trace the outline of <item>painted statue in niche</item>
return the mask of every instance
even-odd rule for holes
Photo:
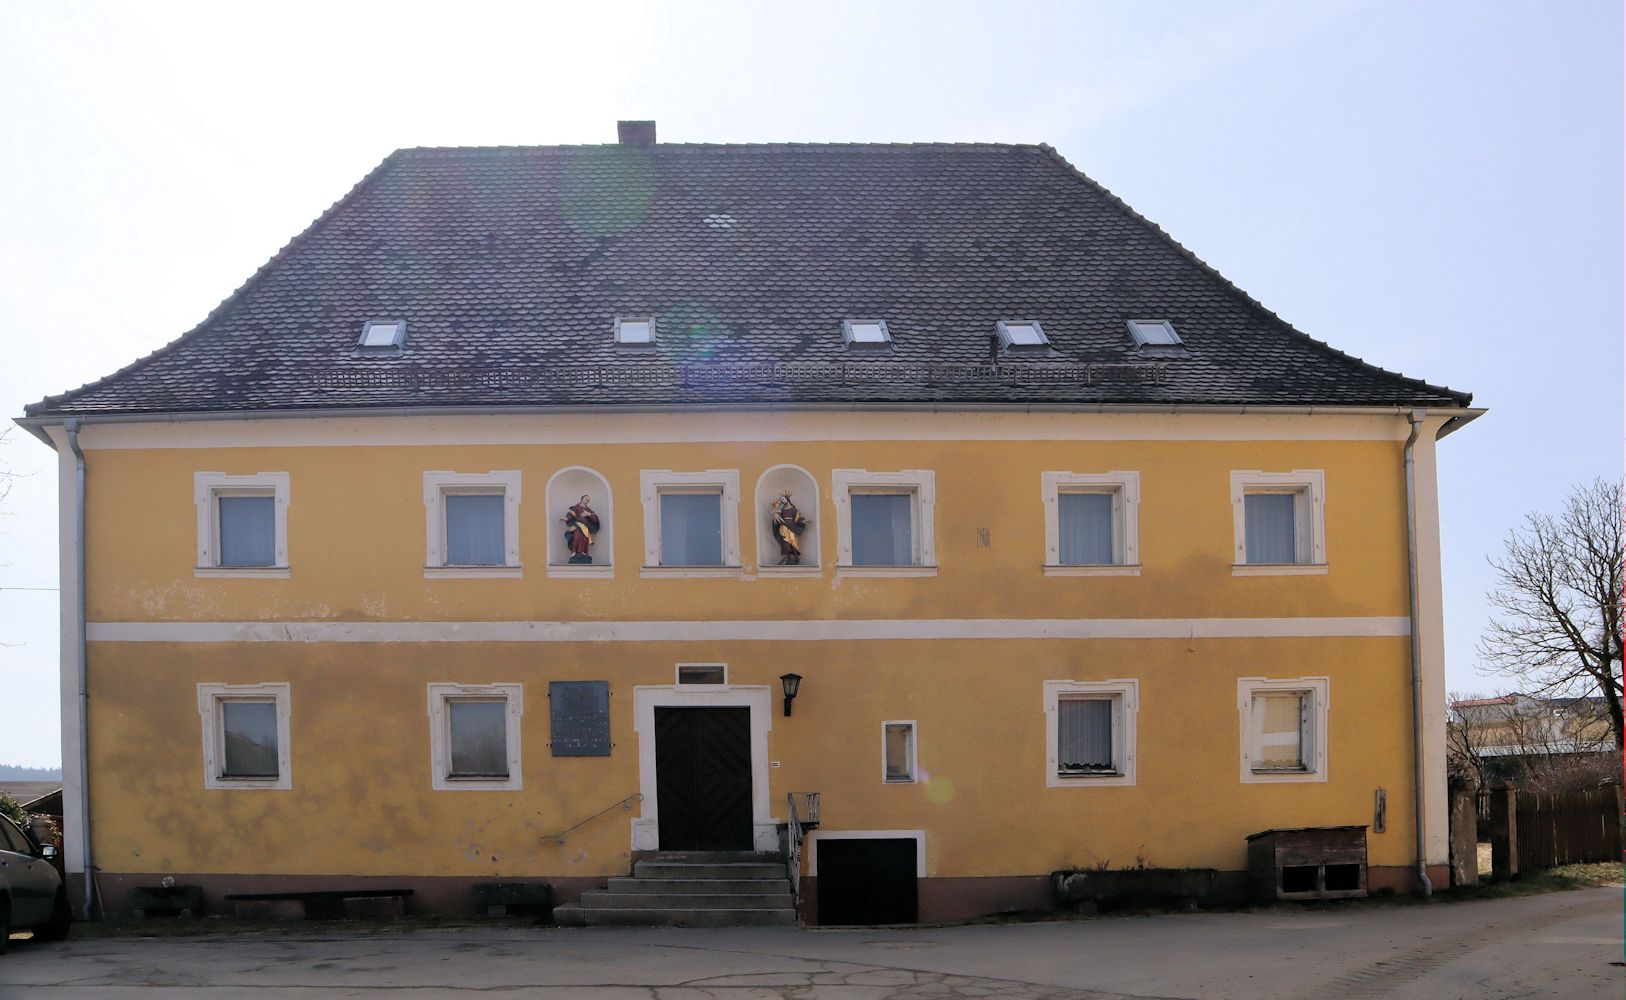
[[[796,507],[789,492],[785,492],[769,504],[769,514],[773,533],[782,554],[778,565],[800,565],[802,552],[799,540],[810,522]]]
[[[570,564],[589,564],[593,562],[590,550],[596,539],[596,535],[600,528],[600,519],[590,506],[590,495],[582,495],[578,503],[571,506],[561,519],[565,525],[565,540],[571,554],[569,560]]]

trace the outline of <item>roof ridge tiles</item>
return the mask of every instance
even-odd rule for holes
[[[518,155],[557,151],[594,150],[609,148],[632,148],[648,150],[695,150],[741,152],[891,150],[930,150],[995,152],[1017,150],[1040,150],[1043,144],[1025,143],[924,141],[920,142],[768,142],[736,143],[660,142],[650,146],[629,146],[619,143],[534,144],[422,146],[402,147],[394,152],[405,155]]]
[[[1472,402],[1472,393],[1437,385],[1384,368],[1341,350],[1304,332],[1247,292],[1153,221],[1142,215],[1119,196],[1066,159],[1059,151],[1046,142],[1037,145],[1073,175],[1105,196],[1115,205],[1152,231],[1183,256],[1220,281],[1223,286],[1250,306],[1279,323],[1292,334],[1328,353],[1379,373],[1457,398],[1464,406]]]

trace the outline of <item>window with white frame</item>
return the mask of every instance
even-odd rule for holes
[[[1139,571],[1138,532],[1139,473],[1117,471],[1100,474],[1061,472],[1042,473],[1046,549],[1045,570],[1048,575],[1135,574]]]
[[[289,502],[289,473],[265,472],[248,475],[229,475],[217,472],[194,473],[194,489],[197,512],[197,554],[195,575],[222,577],[288,576],[287,513]]]
[[[1044,687],[1048,746],[1046,780],[1049,787],[1077,785],[1127,786],[1135,784],[1135,724],[1138,711],[1138,682],[1132,678],[1097,682],[1071,681],[1046,681]]]
[[[1324,473],[1320,470],[1296,470],[1286,473],[1270,473],[1253,470],[1231,472],[1231,485],[1235,538],[1234,572],[1243,575],[1286,573],[1325,572]]]
[[[519,537],[520,472],[510,470],[474,474],[433,471],[424,473],[424,500],[426,511],[426,577],[520,576]]]
[[[241,684],[198,684],[199,711],[202,723],[205,787],[212,789],[238,788],[291,789],[291,772],[289,748],[290,686],[286,683]]]
[[[469,685],[438,683],[429,685],[429,712],[431,729],[432,787],[438,790],[516,790],[522,788],[520,757],[520,722],[522,715],[522,684]]]
[[[738,518],[739,470],[712,470],[696,473],[681,473],[668,470],[644,470],[641,476],[641,490],[645,513],[645,572],[660,575],[663,570],[676,575],[702,575],[737,571],[740,564]]]
[[[838,531],[838,567],[856,573],[919,575],[936,572],[934,531],[935,477],[931,470],[905,470],[897,472],[839,469],[832,472]]]
[[[1244,783],[1283,781],[1326,781],[1327,743],[1327,723],[1330,694],[1328,677],[1277,679],[1239,678],[1238,691],[1242,756],[1241,778]]]
[[[618,344],[638,346],[652,345],[655,340],[655,320],[651,317],[628,317],[617,319],[615,323],[615,340]]]
[[[884,783],[912,783],[917,781],[916,725],[914,721],[888,721],[883,723],[883,742],[882,747],[883,779]]]
[[[890,331],[885,321],[880,319],[849,319],[843,321],[843,335],[845,344],[850,347],[883,347],[891,343]]]

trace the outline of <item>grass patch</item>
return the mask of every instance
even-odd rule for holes
[[[1618,885],[1626,881],[1626,867],[1618,862],[1599,862],[1567,865],[1523,874],[1510,882],[1494,882],[1482,881],[1479,885],[1454,887],[1436,894],[1437,899],[1481,899],[1502,898],[1609,885]]]

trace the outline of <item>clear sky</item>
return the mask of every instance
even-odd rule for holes
[[[1492,412],[1441,444],[1449,687],[1486,690],[1506,682],[1478,676],[1474,647],[1486,616],[1487,557],[1526,510],[1555,508],[1573,482],[1622,474],[1622,16],[1619,2],[1064,2],[522,4],[452,3],[102,4],[0,0],[0,413],[106,374],[188,330],[259,265],[396,146],[612,142],[617,118],[654,118],[669,141],[1047,141],[1254,296],[1309,334],[1390,369],[1470,391]],[[58,764],[56,594],[0,589],[0,763]],[[54,456],[31,436],[13,430],[0,461],[22,475],[0,512],[0,588],[57,585]]]

